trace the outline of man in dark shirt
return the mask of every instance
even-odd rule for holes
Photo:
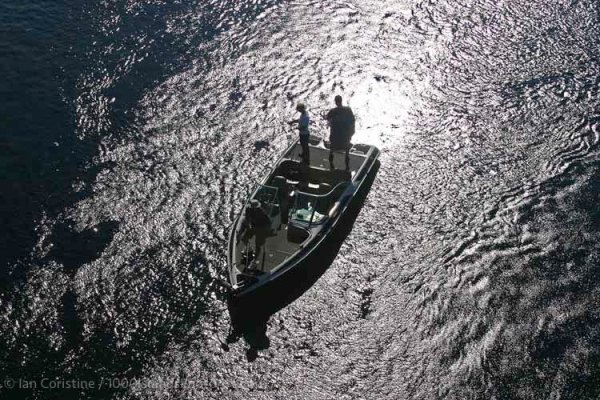
[[[331,168],[334,168],[333,162],[334,152],[337,151],[345,151],[345,155],[346,169],[349,169],[349,159],[350,141],[355,129],[355,117],[350,107],[344,106],[342,104],[342,97],[338,95],[335,98],[336,107],[330,110],[326,116],[330,126],[330,149],[329,160]]]
[[[262,208],[260,202],[254,199],[250,201],[250,206],[246,210],[246,215],[250,224],[250,227],[254,229],[259,228],[270,227],[270,219],[266,213]]]

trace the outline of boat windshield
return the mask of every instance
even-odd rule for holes
[[[302,192],[297,192],[296,198],[293,206],[290,210],[290,219],[307,223],[310,225],[313,224],[318,224],[325,221],[330,211],[337,203],[341,195],[348,186],[350,182],[340,182],[328,193],[324,195],[319,195]]]
[[[317,224],[323,221],[327,214],[329,207],[329,196],[319,196],[301,192],[297,192],[297,193],[294,205],[290,211],[290,217],[292,220],[299,221],[311,224]]]
[[[280,213],[280,208],[279,191],[277,188],[265,185],[260,185],[259,187],[252,197],[253,200],[258,200],[260,203],[262,208],[270,218],[273,218]]]
[[[274,205],[279,204],[278,192],[277,188],[265,185],[260,185],[258,189],[253,197],[253,199],[260,201],[263,206],[266,207]]]

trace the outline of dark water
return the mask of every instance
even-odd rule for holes
[[[0,377],[15,381],[0,383],[2,398],[119,398],[502,399],[597,399],[600,395],[600,245],[600,116],[598,94],[600,79],[600,3],[593,1],[311,1],[176,1],[108,0],[97,2],[4,0],[0,5],[0,224]],[[260,341],[241,336],[226,343],[232,326],[221,286],[228,229],[248,192],[290,141],[283,126],[298,99],[306,102],[314,117],[327,108],[337,92],[343,94],[358,115],[356,140],[381,147],[381,168],[351,232],[331,266],[303,296],[268,319]],[[49,381],[95,382],[90,389],[48,389]],[[36,382],[37,389],[19,389],[20,380]]]

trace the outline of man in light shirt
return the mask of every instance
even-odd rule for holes
[[[298,103],[296,109],[300,114],[299,118],[293,120],[288,123],[293,124],[297,123],[299,132],[300,142],[302,148],[302,152],[300,155],[304,162],[309,163],[309,128],[310,120],[306,107],[303,103]]]

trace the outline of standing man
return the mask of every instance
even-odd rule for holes
[[[296,111],[300,112],[299,118],[289,122],[290,125],[297,123],[299,132],[300,142],[302,148],[302,152],[300,156],[305,163],[309,163],[309,127],[310,119],[308,114],[306,110],[306,106],[302,103],[297,104]]]
[[[250,236],[254,235],[255,239],[255,255],[256,265],[262,262],[264,267],[264,247],[270,232],[271,220],[270,218],[262,207],[260,202],[255,199],[251,199],[248,209],[246,208],[246,221],[248,229],[246,232],[246,236]],[[263,260],[260,259],[262,255]]]
[[[335,151],[345,151],[345,157],[346,169],[349,170],[349,153],[351,145],[350,142],[352,136],[355,130],[355,117],[350,107],[344,106],[342,104],[342,97],[338,95],[334,98],[336,107],[330,110],[326,116],[330,126],[330,135],[329,139],[330,143],[330,152],[329,157],[330,167],[334,169],[333,159]]]

